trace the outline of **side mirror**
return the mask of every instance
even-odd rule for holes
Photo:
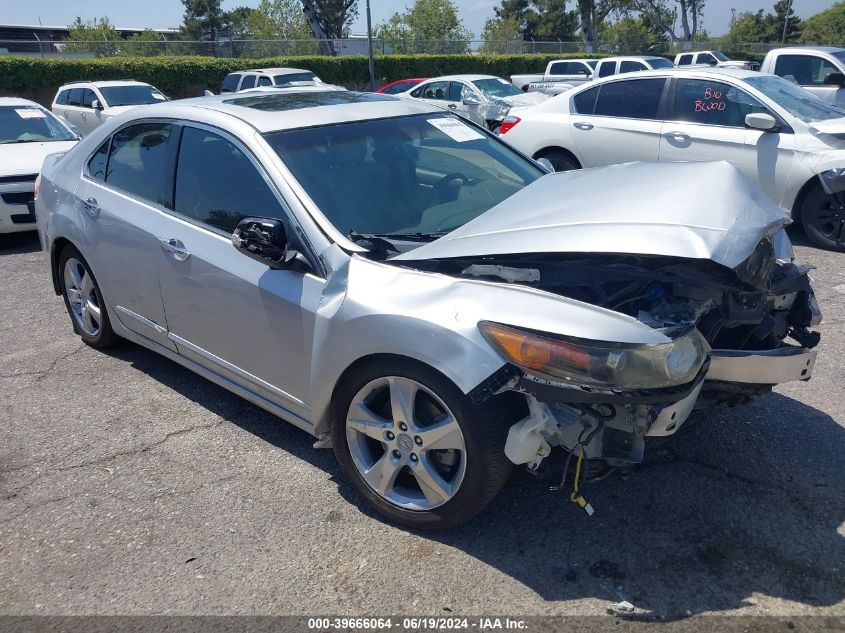
[[[745,123],[747,127],[754,129],[765,131],[775,132],[779,130],[779,127],[775,119],[772,115],[765,113],[748,113],[745,118]]]
[[[279,219],[253,217],[242,218],[231,236],[232,243],[236,249],[245,255],[275,269],[287,268],[294,259],[296,252],[288,249],[286,230]]]
[[[98,99],[94,99],[92,102],[92,108],[98,110],[103,110],[104,108],[102,104]]]
[[[482,101],[477,95],[470,93],[463,98],[462,104],[472,106],[481,105]]]
[[[836,86],[845,87],[845,74],[837,72],[831,72],[824,78],[823,85],[832,85]]]

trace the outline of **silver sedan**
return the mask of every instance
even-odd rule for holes
[[[637,164],[553,175],[485,130],[428,104],[357,92],[291,91],[204,98],[136,108],[100,127],[69,152],[48,157],[37,184],[36,215],[56,293],[63,297],[75,331],[94,348],[128,340],[153,350],[315,435],[317,447],[332,447],[345,476],[369,503],[391,520],[415,527],[448,528],[469,520],[492,500],[516,463],[573,490],[567,497],[589,510],[581,491],[586,459],[603,468],[641,461],[647,437],[673,435],[694,411],[747,400],[778,382],[810,378],[818,336],[810,329],[821,319],[805,269],[793,264],[782,213],[728,164]],[[566,463],[579,466],[568,483]]]

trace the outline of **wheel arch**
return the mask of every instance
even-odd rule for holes
[[[794,223],[800,224],[801,220],[801,213],[802,207],[809,193],[816,186],[821,186],[821,185],[818,175],[813,175],[810,179],[805,182],[799,190],[792,205],[792,218]]]
[[[69,239],[62,237],[53,239],[50,250],[50,265],[53,288],[56,295],[61,295],[60,273],[58,269],[61,254],[65,247],[72,246],[76,247]]]
[[[564,147],[557,145],[551,145],[543,148],[535,152],[532,157],[536,160],[545,157],[551,153],[560,152],[565,154],[574,161],[574,162],[579,170],[583,167],[581,162],[575,154],[570,150]]]

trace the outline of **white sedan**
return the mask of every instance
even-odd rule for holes
[[[455,75],[439,77],[427,80],[404,92],[395,94],[397,97],[417,99],[432,105],[445,108],[495,132],[512,108],[529,106],[544,102],[548,99],[548,95],[536,92],[526,94],[502,78],[488,75]]]
[[[824,192],[818,175],[845,166],[845,110],[825,103],[792,83],[772,75],[733,69],[681,70],[646,71],[595,81],[563,94],[533,108],[519,110],[506,118],[500,130],[503,139],[532,157],[549,159],[556,171],[635,161],[656,161],[663,162],[728,160],[761,188],[774,202],[802,223],[809,237],[818,245],[828,249],[845,250],[845,214],[842,197]]]
[[[16,98],[0,98],[0,234],[36,230],[35,217],[30,204],[33,200],[35,182],[45,157],[53,153],[66,151],[78,142],[78,135],[46,109],[34,102]]]

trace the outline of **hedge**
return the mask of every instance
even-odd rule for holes
[[[232,71],[265,67],[297,67],[312,70],[326,82],[362,88],[368,84],[368,62],[366,56],[307,56],[254,59],[188,56],[160,57],[118,57],[83,59],[70,59],[0,56],[0,95],[22,96],[44,101],[52,98],[59,86],[70,81],[83,80],[133,79],[150,83],[174,98],[200,95],[205,88],[218,91],[225,75]],[[449,74],[480,73],[507,77],[513,74],[542,72],[549,61],[554,59],[583,58],[584,54],[464,55],[397,55],[378,55],[375,60],[376,77],[379,84],[407,77],[432,77]]]

